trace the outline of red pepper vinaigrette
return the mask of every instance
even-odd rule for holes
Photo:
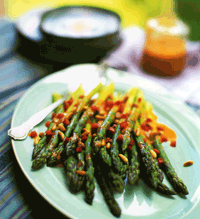
[[[140,64],[143,70],[151,74],[162,76],[175,76],[181,73],[184,68],[185,68],[186,64],[187,51],[186,46],[186,37],[188,33],[188,27],[180,20],[176,18],[173,12],[173,1],[166,0],[162,2],[164,2],[163,11],[160,17],[154,18],[147,21],[146,30],[146,41],[142,57]]]
[[[161,131],[162,129],[162,133],[161,137],[164,136],[166,137],[167,141],[176,141],[177,137],[177,136],[174,130],[173,130],[164,124],[158,123],[157,125],[157,129],[158,127]]]

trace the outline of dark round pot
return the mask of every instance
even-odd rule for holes
[[[111,11],[100,8],[95,7],[79,6],[65,6],[51,10],[44,13],[41,19],[40,27],[43,37],[40,49],[40,55],[46,59],[63,63],[74,64],[92,62],[97,62],[101,59],[110,51],[115,48],[121,43],[120,30],[121,20],[119,16],[115,13]],[[79,30],[76,29],[78,24]],[[80,32],[80,27],[82,29]]]

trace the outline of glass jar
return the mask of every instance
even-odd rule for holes
[[[144,49],[140,64],[143,70],[151,74],[162,76],[175,76],[181,73],[187,64],[186,61],[187,54],[186,41],[189,30],[188,28],[182,21],[175,18],[161,17],[157,17],[159,18],[154,18],[147,21],[146,32],[146,40]]]

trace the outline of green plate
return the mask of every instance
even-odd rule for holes
[[[178,195],[171,198],[162,196],[155,192],[140,180],[139,184],[131,187],[127,186],[123,194],[116,194],[115,197],[122,210],[121,218],[127,219],[131,218],[144,218],[153,219],[157,218],[168,219],[175,219],[179,218],[190,219],[199,218],[200,210],[200,205],[199,201],[200,195],[200,149],[199,145],[200,139],[200,120],[196,114],[178,99],[158,85],[137,76],[126,74],[117,70],[109,69],[107,77],[114,81],[117,90],[125,91],[132,86],[139,86],[143,91],[147,100],[152,102],[155,112],[159,119],[159,122],[167,124],[170,127],[177,133],[177,148],[170,147],[168,143],[164,143],[165,149],[176,171],[188,188],[190,194],[184,197]],[[108,210],[98,185],[95,190],[95,196],[92,207],[84,202],[84,192],[77,195],[71,194],[66,187],[63,168],[55,168],[45,167],[37,171],[31,171],[31,158],[33,147],[33,140],[29,137],[23,141],[12,141],[14,151],[19,164],[24,173],[35,189],[53,206],[67,216],[73,218],[90,219],[115,218]],[[88,91],[92,89],[99,81],[98,75],[94,64],[84,64],[73,66],[64,70],[50,75],[33,85],[19,101],[15,110],[12,121],[12,127],[18,126],[38,111],[51,104],[51,96],[52,92],[57,91],[63,93],[68,89],[73,90],[77,88],[80,83],[83,83],[83,87]],[[38,132],[45,131],[44,123],[48,120],[49,116],[33,129]],[[193,160],[194,164],[189,167],[183,167],[183,163],[189,160]],[[163,182],[171,187],[166,178]]]

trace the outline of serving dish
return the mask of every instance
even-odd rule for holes
[[[121,20],[118,14],[112,11],[97,7],[77,6],[63,6],[56,8],[44,7],[40,8],[36,8],[19,17],[15,24],[15,28],[17,33],[17,47],[18,51],[27,56],[35,59],[41,62],[54,62],[54,64],[63,64],[65,68],[69,64],[73,64],[93,62],[97,62],[101,59],[111,50],[119,46],[122,40],[121,37]]]
[[[77,64],[80,63],[97,62],[106,55],[106,53],[118,46],[122,42],[120,34],[121,28],[121,20],[118,14],[106,9],[96,7],[80,6],[62,6],[64,7],[59,7],[46,12],[42,16],[40,25],[40,29],[44,37],[43,43],[42,44],[41,51],[45,58],[60,62]]]
[[[177,134],[177,148],[171,148],[167,142],[163,144],[168,155],[179,176],[180,176],[188,187],[189,193],[186,197],[176,196],[170,198],[160,195],[155,192],[140,180],[138,185],[132,187],[127,186],[123,194],[116,194],[115,198],[119,204],[122,210],[121,218],[184,218],[186,219],[197,218],[200,212],[199,193],[200,178],[198,173],[200,164],[200,149],[197,143],[200,141],[199,128],[200,121],[197,115],[179,100],[160,86],[156,84],[137,76],[129,75],[117,70],[108,69],[108,78],[114,81],[116,89],[124,91],[133,86],[136,86],[142,89],[147,100],[152,102],[155,112],[158,117],[160,122],[164,123],[173,129]],[[53,206],[67,216],[74,218],[114,218],[110,213],[103,199],[99,187],[96,188],[94,201],[92,207],[84,202],[83,192],[77,195],[71,194],[66,187],[64,173],[62,168],[51,168],[45,167],[37,171],[31,171],[31,157],[33,146],[32,139],[28,138],[24,141],[12,141],[14,151],[19,164],[28,179],[37,191]],[[62,71],[50,75],[33,85],[21,99],[17,105],[12,120],[12,127],[17,126],[27,120],[30,116],[51,103],[51,94],[55,91],[62,93],[67,89],[74,90],[82,83],[84,88],[89,91],[100,81],[94,64],[85,64],[83,65],[76,65]],[[34,129],[39,132],[43,131],[45,120]],[[189,167],[183,167],[183,163],[188,160],[193,160],[194,164]],[[163,182],[170,186],[167,180]]]
[[[15,27],[17,35],[17,47],[16,45],[18,52],[19,52],[33,59],[39,59],[41,62],[40,51],[41,43],[43,39],[43,36],[41,32],[39,27],[42,15],[44,12],[49,10],[52,8],[44,7],[39,7],[41,8],[36,8],[29,11],[23,15],[18,18],[15,23]],[[32,51],[31,53],[29,52]]]

